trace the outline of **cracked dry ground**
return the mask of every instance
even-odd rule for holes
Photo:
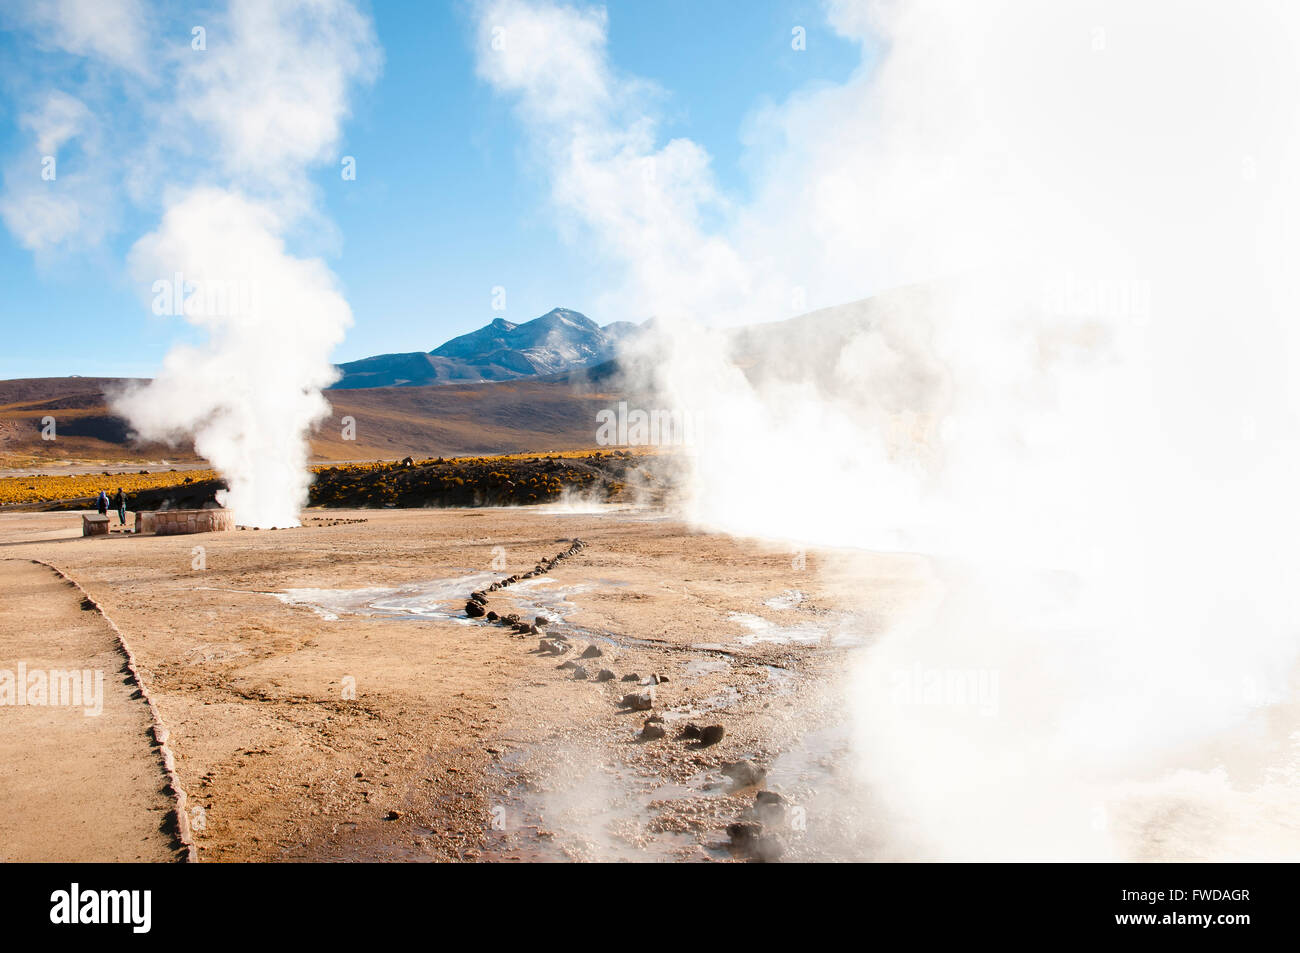
[[[203,861],[345,860],[729,859],[726,830],[766,785],[816,814],[820,783],[837,784],[837,736],[810,749],[805,743],[841,722],[840,677],[857,647],[930,584],[925,563],[912,557],[809,553],[802,569],[786,547],[691,530],[675,520],[607,507],[580,514],[547,507],[461,510],[308,510],[302,528],[168,537],[81,538],[78,514],[0,514],[0,555],[49,561],[82,584],[123,630],[168,728]],[[544,575],[487,595],[492,611],[550,615],[578,652],[593,643],[603,652],[589,667],[613,669],[614,681],[577,680],[531,636],[463,617],[468,592],[555,555],[579,537],[587,548]],[[838,807],[787,839],[787,858],[813,857],[847,836],[870,839],[870,828]],[[636,739],[646,715],[618,707],[629,674],[668,676],[656,690],[668,737],[647,743]],[[814,770],[738,790],[719,771],[740,758],[767,767],[799,751]],[[712,747],[676,740],[687,721],[724,725],[724,739]],[[393,593],[408,600],[381,612],[370,607]]]

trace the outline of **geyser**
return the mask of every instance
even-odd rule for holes
[[[307,437],[312,426],[330,413],[321,391],[337,377],[329,356],[351,322],[351,312],[322,261],[297,259],[285,251],[273,211],[224,190],[197,189],[169,208],[159,229],[137,242],[131,257],[133,274],[144,283],[180,274],[191,288],[182,318],[207,336],[204,346],[176,346],[167,356],[161,371],[150,384],[119,396],[114,405],[144,439],[174,439],[192,433],[196,448],[229,482],[228,504],[240,524],[258,527],[296,526],[309,484]],[[237,294],[211,294],[213,287],[241,289]]]
[[[224,10],[211,12],[205,26],[221,41],[162,61],[166,84],[176,95],[147,152],[193,148],[197,170],[163,189],[161,224],[135,244],[130,257],[131,272],[158,313],[188,322],[202,342],[175,345],[151,384],[118,396],[114,406],[146,440],[193,437],[196,448],[230,484],[228,503],[239,523],[255,527],[296,526],[310,478],[306,469],[309,430],[329,412],[321,392],[336,376],[329,356],[351,322],[351,313],[331,272],[319,258],[290,253],[287,242],[329,242],[330,231],[315,210],[315,188],[307,174],[312,167],[335,158],[351,84],[373,78],[381,61],[371,22],[348,0],[232,0]]]
[[[627,277],[608,291],[621,312],[659,316],[657,384],[667,405],[697,416],[692,517],[737,534],[870,550],[905,548],[934,556],[934,593],[866,649],[849,693],[864,793],[879,810],[875,842],[883,855],[919,858],[1294,858],[1297,854],[1295,577],[1300,516],[1290,483],[1300,461],[1300,354],[1292,264],[1300,255],[1300,233],[1289,224],[1300,205],[1300,10],[1281,4],[1238,5],[1227,20],[1193,8],[1111,2],[830,2],[830,26],[863,49],[862,66],[842,83],[805,91],[754,116],[746,132],[754,178],[747,201],[722,203],[701,147],[680,138],[660,147],[642,89],[607,63],[604,17],[556,4],[500,0],[481,15],[479,72],[515,101],[554,182],[554,200]],[[831,350],[793,334],[739,368],[712,324],[788,317],[791,298],[833,306],[894,289],[871,306],[850,307]],[[914,671],[997,684],[996,705],[971,707],[896,689]],[[498,25],[511,40],[499,50],[488,41]]]

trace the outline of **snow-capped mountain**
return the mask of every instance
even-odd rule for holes
[[[482,380],[496,381],[560,373],[594,365],[613,358],[618,343],[637,327],[630,322],[616,322],[603,328],[581,313],[558,307],[533,320],[518,325],[498,317],[485,327],[454,338],[430,352],[383,354],[339,365],[342,377],[333,387],[345,389],[391,386],[409,386]]]

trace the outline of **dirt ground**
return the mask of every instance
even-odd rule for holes
[[[73,585],[47,567],[25,560],[2,560],[0,568],[0,666],[18,682],[19,662],[24,675],[41,674],[44,692],[0,713],[0,804],[0,861],[168,861],[180,858],[165,775],[153,742],[151,714],[127,671],[116,634]],[[80,690],[73,704],[52,704],[50,672],[76,672]]]
[[[818,814],[818,789],[833,781],[841,724],[836,681],[847,656],[929,584],[924,561],[903,556],[858,556],[850,573],[830,554],[798,554],[762,543],[697,532],[655,514],[615,508],[526,507],[464,510],[310,510],[299,529],[161,537],[81,538],[79,514],[0,514],[0,560],[45,560],[81,584],[125,633],[170,735],[201,861],[682,859],[725,860],[754,856],[726,827],[751,812],[758,790],[780,791],[784,800],[767,822],[786,858],[815,858],[848,835],[869,855],[870,826],[831,810]],[[560,657],[541,653],[539,637],[464,617],[468,593],[555,555],[578,537],[587,547],[546,574],[488,594],[488,609],[529,619],[541,613],[574,648]],[[653,688],[665,738],[640,739],[646,716],[618,704],[656,674],[667,678]],[[679,737],[686,724],[723,726],[725,737],[712,746]],[[559,667],[590,645],[602,654],[582,660],[590,679]],[[6,599],[26,586],[10,572],[0,578]],[[27,759],[50,757],[34,746]],[[615,679],[596,681],[602,667]]]

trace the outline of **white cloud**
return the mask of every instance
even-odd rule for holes
[[[113,215],[114,199],[102,150],[98,123],[83,101],[60,90],[50,91],[38,107],[20,116],[20,125],[32,135],[34,149],[13,159],[4,174],[5,188],[0,197],[0,218],[23,246],[39,254],[72,243],[88,247],[96,245],[105,235]]]
[[[175,104],[197,128],[199,136],[221,157],[223,174],[252,188],[269,179],[272,191],[299,190],[304,167],[332,157],[348,112],[348,91],[354,84],[374,79],[382,59],[371,21],[346,0],[232,0],[226,12],[208,24],[207,50],[179,57]]]
[[[38,110],[24,114],[21,119],[21,125],[34,133],[36,150],[42,155],[55,155],[67,141],[84,133],[92,121],[90,111],[80,99],[58,90],[52,90]]]
[[[593,236],[608,262],[637,264],[628,273],[632,286],[628,294],[651,313],[663,316],[688,314],[721,303],[735,288],[747,288],[754,277],[728,244],[704,232],[703,216],[725,205],[711,173],[709,154],[692,141],[678,138],[657,146],[657,120],[649,107],[657,92],[645,81],[617,74],[607,61],[605,12],[509,0],[499,0],[482,8],[478,21],[478,72],[499,91],[517,98],[519,114],[544,166],[551,175],[555,205]]]
[[[64,50],[75,55],[95,58],[137,74],[146,70],[146,36],[148,28],[142,0],[28,0],[10,11],[37,32],[39,41],[44,47]]]
[[[23,246],[33,251],[44,251],[59,245],[79,233],[82,222],[81,208],[76,200],[65,194],[57,194],[44,187],[37,174],[33,173],[31,182],[20,188],[9,185],[0,201],[0,216],[9,230]]]

